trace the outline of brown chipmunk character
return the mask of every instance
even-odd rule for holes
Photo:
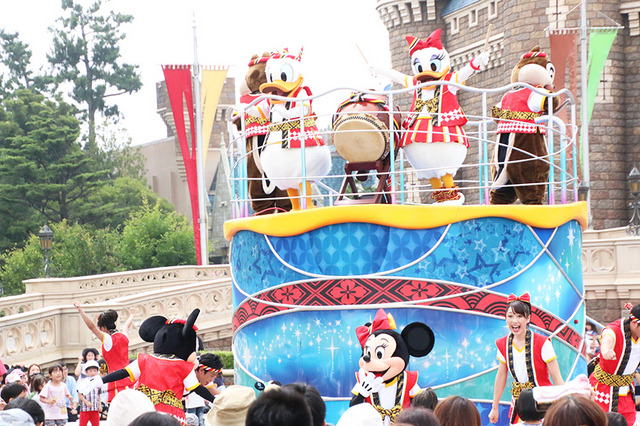
[[[492,116],[498,120],[497,133],[498,137],[492,161],[492,173],[493,181],[490,193],[490,204],[510,204],[519,199],[522,204],[542,204],[549,173],[549,165],[545,160],[548,153],[545,141],[546,128],[542,125],[537,125],[534,120],[539,117],[548,113],[548,97],[525,87],[517,87],[504,95],[499,104],[492,109]],[[511,76],[511,83],[526,83],[550,93],[554,90],[553,81],[555,70],[548,55],[540,50],[540,46],[536,46],[530,51],[523,55],[513,70]],[[553,97],[553,110],[559,107],[559,98]]]
[[[274,213],[280,210],[291,211],[291,204],[287,192],[276,187],[274,183],[270,181],[264,172],[260,160],[260,155],[264,148],[265,140],[269,125],[269,102],[265,99],[245,110],[245,129],[247,160],[247,173],[249,193],[252,208],[257,215]],[[262,84],[266,83],[267,79],[265,71],[267,61],[271,54],[266,52],[261,56],[253,55],[249,63],[245,79],[249,92],[241,96],[240,100],[242,104],[249,104],[262,95],[259,89]],[[241,129],[239,119],[236,124]]]

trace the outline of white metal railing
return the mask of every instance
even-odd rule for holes
[[[518,161],[542,161],[549,166],[549,177],[547,182],[539,182],[535,185],[546,185],[546,200],[549,204],[564,203],[578,200],[578,192],[576,136],[578,128],[576,124],[576,106],[574,96],[566,88],[553,94],[526,84],[512,84],[497,88],[475,88],[448,82],[427,82],[413,88],[384,91],[362,91],[349,88],[337,88],[318,95],[295,98],[288,98],[272,95],[263,95],[249,104],[237,106],[237,116],[244,117],[245,111],[265,99],[295,102],[319,101],[344,95],[341,99],[348,99],[350,94],[356,92],[386,98],[388,111],[377,111],[381,117],[392,115],[405,118],[410,112],[397,110],[398,99],[411,96],[415,89],[427,86],[446,85],[458,88],[458,95],[468,93],[464,103],[469,104],[475,101],[480,104],[481,114],[476,116],[468,115],[465,130],[471,147],[477,146],[477,159],[472,159],[468,156],[458,172],[456,183],[464,193],[477,193],[478,204],[489,204],[489,193],[492,186],[490,152],[496,145],[496,124],[488,104],[488,97],[498,98],[515,87],[526,87],[539,94],[547,96],[549,114],[536,119],[537,123],[546,127],[546,141],[548,154],[538,157],[514,147],[513,150],[522,152],[527,158]],[[414,175],[417,171],[405,160],[403,150],[393,149],[393,141],[400,139],[406,130],[390,126],[379,131],[385,133],[392,146],[389,150],[387,175],[390,185],[389,202],[395,204],[412,204],[435,191],[429,185],[419,182]],[[245,217],[251,214],[246,161],[247,156],[252,155],[252,151],[247,152],[244,120],[240,120],[240,129],[229,119],[230,142],[227,146],[227,157],[224,161],[228,167],[234,218]],[[301,152],[301,179],[319,182],[313,195],[320,205],[329,206],[334,204],[339,192],[336,187],[325,183],[330,180],[341,182],[348,177],[347,173],[336,173],[325,176],[311,176],[306,174],[304,159],[306,149],[302,143]],[[328,126],[332,120],[341,115],[336,113],[336,108],[329,111],[314,111],[318,122]],[[558,117],[558,111],[553,111],[553,100],[559,96],[566,99],[560,108],[568,108],[568,118],[566,123]],[[331,145],[335,131],[318,126],[326,144]],[[459,177],[465,169],[477,175],[477,180],[463,179]],[[373,170],[369,172],[359,172],[359,176],[377,178],[381,174]],[[305,117],[293,119],[303,132]],[[366,193],[373,196],[379,193],[374,190]]]

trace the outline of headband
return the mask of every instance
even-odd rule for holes
[[[293,59],[299,62],[301,61],[301,57],[303,52],[303,48],[301,47],[299,54],[296,56],[290,53],[288,49],[289,48],[284,48],[282,51],[278,52],[273,52],[270,57],[270,59],[277,59],[288,58]]]
[[[184,319],[175,319],[171,320],[167,319],[165,323],[166,324],[181,324],[186,325],[186,320]],[[193,330],[197,332],[198,330],[197,326],[194,323],[193,328]]]
[[[539,57],[546,58],[547,56],[547,54],[543,52],[535,52],[531,51],[526,53],[520,58],[524,59],[534,57]]]
[[[632,314],[630,312],[629,316],[630,320],[635,323],[638,324],[640,324],[640,319],[639,319]],[[626,309],[630,311],[633,309],[633,305],[630,303],[628,302],[624,305],[625,309]]]

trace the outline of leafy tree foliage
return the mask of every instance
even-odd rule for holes
[[[163,213],[158,203],[152,207],[146,203],[141,209],[134,213],[124,226],[116,252],[119,263],[126,269],[138,269],[158,267],[171,265],[196,264],[193,230],[186,217],[175,212],[167,214]]]
[[[72,84],[71,97],[79,104],[86,115],[89,129],[89,137],[85,149],[96,151],[96,114],[100,112],[107,117],[119,115],[117,105],[106,106],[106,97],[134,92],[140,89],[142,84],[136,66],[120,62],[120,43],[126,36],[121,31],[121,26],[134,20],[132,16],[111,12],[107,15],[101,14],[101,0],[97,0],[86,9],[73,0],[62,0],[62,9],[69,14],[58,19],[60,25],[56,28],[52,28],[53,38],[53,51],[47,58],[54,69],[54,75],[58,82],[67,82]]]
[[[107,173],[96,166],[96,162],[83,151],[77,142],[79,131],[79,121],[72,115],[73,109],[68,105],[47,100],[43,96],[24,89],[16,91],[15,97],[4,101],[4,113],[0,118],[0,166],[0,206],[18,206],[25,205],[33,209],[49,221],[57,222],[70,218],[74,205],[103,184]]]

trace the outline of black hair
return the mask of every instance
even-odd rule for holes
[[[607,425],[610,426],[629,426],[627,421],[625,417],[621,414],[617,412],[608,412],[606,413],[607,419]]]
[[[45,385],[47,381],[43,375],[39,373],[39,374],[33,376],[32,380],[31,381],[31,391],[35,391],[39,393]]]
[[[5,409],[20,409],[24,411],[30,415],[36,425],[43,423],[45,420],[45,415],[44,411],[42,407],[39,403],[32,399],[21,397],[13,400],[6,405]]]
[[[95,359],[97,360],[99,356],[99,353],[97,349],[93,348],[84,348],[82,352],[82,356],[83,362],[87,362],[86,355],[91,352],[92,353],[95,355]]]
[[[200,364],[213,369],[216,370],[222,369],[223,365],[221,358],[217,355],[212,353],[204,353],[198,356],[198,360]]]
[[[55,364],[49,367],[48,372],[49,375],[51,375],[53,371],[60,370],[62,373],[63,371],[63,365],[59,363],[60,364]]]
[[[522,389],[520,394],[514,405],[514,411],[522,421],[538,421],[544,418],[546,407],[544,409],[538,410],[536,406],[536,402],[534,398],[532,389]]]
[[[640,319],[640,304],[634,305],[630,312],[630,314],[634,316],[636,318]]]
[[[522,315],[527,318],[531,317],[531,306],[529,303],[518,300],[514,300],[507,305],[507,312],[510,307],[514,313]],[[506,310],[505,313],[506,316]]]
[[[145,413],[135,418],[128,426],[180,426],[181,424],[177,419],[170,415],[160,412],[153,411]]]
[[[0,396],[5,402],[9,402],[10,400],[18,397],[22,393],[27,391],[27,389],[22,383],[18,382],[12,382],[14,383],[9,383],[3,386],[0,392]]]
[[[288,384],[283,387],[286,389],[292,389],[303,395],[311,412],[312,416],[313,426],[322,426],[325,424],[326,410],[326,405],[319,392],[316,388],[308,384],[302,383],[294,383],[292,384]]]
[[[415,426],[440,426],[440,422],[432,410],[422,407],[418,407],[412,406],[401,411],[399,415],[395,418],[395,423],[403,423]]]
[[[99,328],[104,327],[110,332],[115,331],[116,327],[115,324],[118,318],[118,314],[114,309],[109,309],[100,314],[98,318],[97,325]]]
[[[291,389],[277,388],[261,393],[258,397],[249,407],[246,419],[245,426],[270,426],[274,425],[283,426],[312,426],[312,415],[303,395],[298,392]]]
[[[412,399],[412,406],[417,407],[421,407],[429,409],[434,410],[438,403],[438,398],[434,390],[430,386],[429,388],[424,389],[413,398]]]

